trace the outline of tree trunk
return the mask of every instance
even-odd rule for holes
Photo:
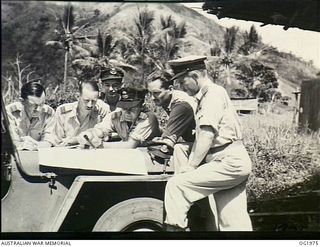
[[[68,53],[66,50],[65,55],[64,70],[63,84],[62,91],[63,95],[66,91],[67,78],[68,62]]]
[[[229,65],[226,65],[226,72],[227,76],[226,81],[226,90],[230,98],[231,96],[231,74]]]
[[[22,73],[20,67],[20,63],[19,58],[17,55],[16,61],[18,76],[19,91],[20,91],[23,85],[22,82]]]

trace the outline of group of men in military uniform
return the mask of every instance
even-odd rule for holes
[[[251,162],[249,156],[242,143],[242,137],[240,123],[233,105],[224,88],[213,83],[208,75],[205,64],[206,57],[190,56],[167,62],[173,72],[156,70],[147,78],[147,89],[156,105],[162,107],[168,115],[168,121],[165,128],[161,133],[157,118],[153,112],[147,110],[144,103],[146,91],[130,88],[126,88],[122,86],[123,71],[114,68],[101,71],[99,78],[100,82],[105,86],[105,101],[99,99],[99,89],[96,78],[90,79],[80,82],[80,95],[77,102],[64,104],[58,107],[55,113],[52,108],[44,104],[45,100],[45,90],[39,83],[31,82],[24,85],[21,90],[21,100],[6,107],[7,108],[13,139],[19,149],[36,150],[41,147],[76,145],[95,148],[135,148],[151,140],[161,145],[160,152],[167,153],[174,152],[171,161],[175,169],[175,174],[168,181],[165,192],[166,230],[171,231],[184,231],[188,229],[187,213],[193,203],[206,197],[211,197],[218,221],[218,229],[223,230],[252,231],[251,222],[247,211],[245,183],[251,171]],[[182,90],[173,90],[173,83],[178,84]]]

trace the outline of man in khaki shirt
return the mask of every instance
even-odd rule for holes
[[[145,95],[145,91],[131,88],[122,88],[120,95],[120,100],[117,105],[118,110],[107,115],[101,123],[99,123],[92,128],[80,134],[84,143],[87,139],[87,145],[93,145],[94,147],[113,148],[135,148],[142,145],[156,136],[160,136],[160,133],[158,121],[154,113],[149,111],[145,111],[143,106]],[[111,134],[115,132],[122,141],[112,141]]]
[[[103,118],[106,114],[110,112],[110,107],[105,103],[101,100],[98,99],[99,95],[99,88],[97,82],[93,80],[88,80],[81,83],[79,88],[80,92],[80,96],[78,101],[71,103],[67,103],[60,106],[56,109],[54,120],[54,127],[50,137],[50,142],[56,146],[63,146],[74,145],[79,144],[79,134],[84,131],[95,126],[97,123],[101,122]]]
[[[49,106],[44,104],[45,100],[45,90],[41,84],[37,82],[30,82],[23,85],[21,89],[21,98],[19,102],[15,102],[7,106],[6,109],[9,121],[12,139],[17,148],[21,150],[36,150],[40,147],[50,147],[49,134],[52,131],[54,110]]]
[[[192,56],[170,61],[169,63],[175,75],[172,79],[177,81],[183,90],[197,99],[198,105],[196,111],[196,138],[190,150],[180,145],[176,145],[174,150],[175,162],[180,162],[180,172],[168,180],[165,193],[165,202],[167,230],[185,230],[188,226],[187,213],[193,203],[208,196],[214,195],[218,221],[218,228],[222,231],[252,231],[251,222],[247,210],[245,183],[251,171],[251,162],[248,154],[242,143],[242,137],[240,125],[236,112],[224,88],[213,83],[207,73],[204,61],[207,57]]]

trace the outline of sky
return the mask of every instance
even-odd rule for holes
[[[307,61],[312,60],[315,66],[319,69],[320,67],[320,32],[308,31],[296,28],[290,28],[284,31],[283,26],[277,25],[267,25],[263,27],[259,27],[262,23],[248,21],[244,21],[228,18],[218,19],[215,15],[209,14],[202,10],[203,3],[184,3],[185,6],[192,8],[202,14],[208,18],[213,19],[217,23],[225,27],[238,26],[241,30],[245,30],[249,31],[250,27],[254,25],[259,34],[262,38],[263,43],[276,47],[280,51],[287,52],[291,52],[295,55],[302,58]]]

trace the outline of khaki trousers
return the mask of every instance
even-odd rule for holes
[[[177,174],[170,178],[166,186],[165,195],[166,224],[178,226],[185,229],[188,225],[187,213],[194,202],[206,197],[214,195],[214,203],[211,198],[210,204],[218,219],[218,229],[222,231],[252,231],[251,221],[247,211],[247,202],[245,184],[248,177],[251,171],[251,162],[249,156],[241,141],[230,144],[224,149],[206,156],[206,163],[194,170],[189,172]],[[176,144],[174,149],[173,160],[173,164],[177,172],[179,172],[179,168],[186,165],[192,144]]]

